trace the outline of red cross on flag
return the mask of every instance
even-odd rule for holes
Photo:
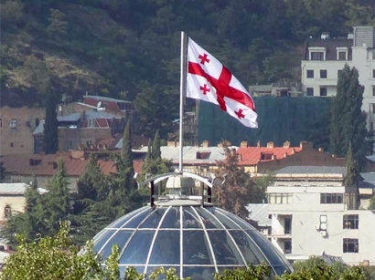
[[[244,125],[248,127],[254,128],[258,127],[254,103],[250,95],[239,81],[232,75],[230,71],[215,58],[189,38],[188,41],[188,53],[187,58],[188,62],[187,85],[187,97],[201,100],[213,103],[220,106],[221,109],[238,120]]]

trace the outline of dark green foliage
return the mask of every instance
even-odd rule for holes
[[[5,177],[5,171],[6,171],[3,165],[3,162],[0,161],[0,183],[3,182],[3,181]]]
[[[48,235],[55,234],[58,230],[60,226],[60,222],[66,219],[68,215],[72,212],[71,198],[69,192],[68,185],[69,183],[67,178],[66,173],[64,162],[62,158],[58,162],[57,170],[53,177],[51,182],[47,186],[48,191],[43,197],[43,204],[45,208],[45,220],[48,227]]]
[[[356,186],[358,181],[360,177],[359,167],[355,158],[354,157],[352,147],[350,142],[348,152],[346,158],[346,173],[343,184],[348,187],[352,187]]]
[[[234,145],[239,145],[241,141],[247,141],[251,145],[256,145],[258,140],[264,145],[269,141],[273,141],[275,145],[280,146],[286,141],[290,141],[292,145],[298,146],[301,141],[310,140],[315,140],[317,145],[321,147],[329,147],[329,142],[327,138],[321,134],[329,129],[329,110],[331,103],[331,98],[320,98],[298,97],[293,98],[285,97],[281,98],[273,97],[255,97],[254,99],[258,116],[259,129],[253,129],[247,128],[216,106],[206,102],[200,102],[199,107],[199,124],[198,139],[200,143],[204,140],[208,140],[213,145],[220,143],[223,139],[228,140]]]
[[[15,244],[15,234],[18,233],[23,235],[28,240],[34,240],[42,236],[50,236],[55,234],[58,230],[62,221],[66,220],[71,211],[71,201],[68,188],[68,183],[62,158],[58,163],[58,167],[56,172],[51,181],[47,187],[48,192],[44,194],[40,194],[38,191],[37,184],[33,183],[31,187],[26,193],[26,201],[25,212],[12,216],[8,222],[7,228],[4,234],[10,240],[11,244]]]
[[[159,131],[157,130],[152,143],[152,149],[151,153],[152,159],[156,160],[161,159],[161,154],[160,145],[161,147]]]
[[[27,241],[35,240],[47,232],[47,225],[44,219],[45,217],[45,210],[43,204],[43,200],[41,195],[38,191],[37,184],[34,184],[26,191],[25,196],[26,202],[25,209],[25,213],[20,214],[12,216],[8,221],[7,227],[3,235],[8,238],[11,245],[16,244],[15,234],[22,234]]]
[[[170,161],[164,160],[161,157],[161,148],[160,150],[161,142],[158,130],[154,136],[154,138],[151,145],[151,140],[149,140],[148,149],[144,163],[142,167],[142,172],[137,180],[142,183],[146,179],[159,174],[167,173],[171,171],[171,167],[172,165]]]
[[[56,102],[56,98],[51,94],[47,97],[46,108],[46,117],[44,127],[44,152],[47,154],[55,154],[58,149],[58,124],[57,119]]]
[[[350,69],[349,65],[345,65],[338,78],[337,93],[332,102],[331,115],[330,138],[330,153],[343,157],[348,153],[350,144],[351,145],[354,158],[358,165],[359,171],[364,167],[365,157],[369,150],[368,144],[366,141],[367,132],[366,125],[366,114],[361,110],[363,98],[363,88],[358,81],[358,71],[354,68]]]
[[[123,134],[122,142],[121,155],[121,168],[126,169],[126,172],[133,173],[134,173],[133,164],[132,152],[131,147],[130,128],[130,123],[128,122],[125,127]],[[124,170],[119,170],[120,173]]]

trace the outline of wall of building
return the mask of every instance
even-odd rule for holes
[[[0,132],[1,136],[0,147],[0,155],[32,155],[34,152],[34,145],[33,132],[40,120],[44,119],[45,111],[43,108],[29,108],[25,107],[17,108],[13,108],[5,106],[0,108]]]

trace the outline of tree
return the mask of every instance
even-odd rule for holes
[[[56,101],[55,97],[51,94],[47,97],[46,108],[46,117],[44,127],[44,152],[47,154],[53,154],[57,152],[58,148],[58,127],[56,107]]]
[[[44,211],[44,205],[42,196],[39,192],[38,187],[36,182],[34,181],[30,188],[27,189],[25,193],[25,212],[16,215],[12,215],[9,219],[3,236],[8,239],[11,245],[17,245],[16,234],[22,234],[26,241],[30,241],[35,240],[47,231],[47,225],[44,219],[46,215]]]
[[[353,155],[351,144],[349,144],[349,149],[346,158],[346,174],[344,180],[344,185],[348,187],[352,187],[356,186],[358,181],[360,178],[360,173],[358,169],[358,165]]]
[[[157,130],[151,145],[151,139],[149,139],[148,150],[146,156],[139,179],[141,182],[150,177],[160,174],[166,173],[171,171],[171,167],[172,165],[170,161],[163,160],[161,157],[160,140],[159,132]]]
[[[65,14],[59,10],[57,9],[50,9],[50,15],[48,19],[50,24],[47,28],[47,32],[49,33],[52,38],[58,39],[67,34],[67,23],[65,20]]]
[[[366,115],[361,109],[363,97],[363,88],[358,81],[358,71],[354,68],[350,69],[349,65],[346,65],[339,75],[337,87],[337,93],[333,100],[331,110],[330,139],[330,151],[333,155],[344,157],[348,152],[350,143],[351,144],[354,158],[357,162],[359,170],[363,169],[365,162],[365,156],[368,151],[368,145],[366,141],[367,132],[366,125]]]
[[[69,236],[69,227],[63,222],[58,232],[52,237],[43,237],[37,241],[27,242],[23,236],[18,236],[20,245],[17,248],[16,252],[9,257],[3,267],[0,279],[6,280],[31,279],[38,279],[42,280],[53,279],[63,279],[67,280],[86,279],[97,279],[120,280],[118,263],[119,253],[119,247],[113,246],[111,254],[107,260],[104,268],[93,250],[91,242],[87,244],[83,253],[79,254],[76,246],[72,245],[72,241]]]
[[[78,192],[75,196],[74,211],[74,215],[70,216],[70,220],[72,224],[72,232],[74,236],[74,241],[79,244],[83,244],[108,224],[116,218],[117,213],[112,209],[108,205],[107,199],[109,194],[110,189],[109,188],[110,182],[109,178],[102,173],[97,161],[97,157],[94,155],[90,155],[89,163],[86,167],[84,172],[78,180],[77,185]]]
[[[245,207],[248,203],[252,203],[261,202],[264,197],[264,189],[258,188],[254,182],[250,177],[250,175],[244,172],[244,170],[238,167],[238,156],[235,150],[232,150],[227,147],[225,147],[226,160],[217,163],[219,168],[216,174],[216,178],[213,188],[214,199],[220,207],[233,213],[243,218],[247,218],[248,213]]]
[[[44,234],[49,235],[55,234],[59,228],[61,222],[67,219],[68,216],[71,212],[71,198],[69,192],[68,185],[69,183],[67,179],[64,161],[61,157],[57,164],[57,170],[53,177],[51,182],[47,186],[48,191],[43,197],[43,202],[45,209],[45,216],[44,218],[48,226],[48,231]]]
[[[156,160],[161,159],[160,140],[159,130],[157,130],[155,134],[154,139],[152,143],[152,149],[151,153],[152,159]]]
[[[5,177],[5,169],[3,165],[3,162],[0,161],[0,182],[4,182],[3,181]]]
[[[128,172],[134,172],[133,165],[133,161],[131,144],[130,131],[130,122],[128,122],[125,127],[123,134],[122,140],[121,159],[121,163],[127,170],[128,168]]]

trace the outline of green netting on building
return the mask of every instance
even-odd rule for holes
[[[198,141],[208,140],[211,145],[216,145],[224,140],[228,140],[234,145],[239,145],[241,141],[246,141],[251,145],[256,145],[259,139],[263,147],[268,141],[273,141],[275,145],[280,146],[286,141],[290,141],[293,146],[299,145],[300,141],[305,141],[313,138],[313,134],[324,133],[327,129],[329,122],[329,112],[332,99],[330,98],[304,97],[255,97],[254,100],[258,115],[258,119],[259,129],[248,128],[244,126],[234,118],[224,112],[217,106],[213,104],[205,102],[200,102],[198,114]]]

